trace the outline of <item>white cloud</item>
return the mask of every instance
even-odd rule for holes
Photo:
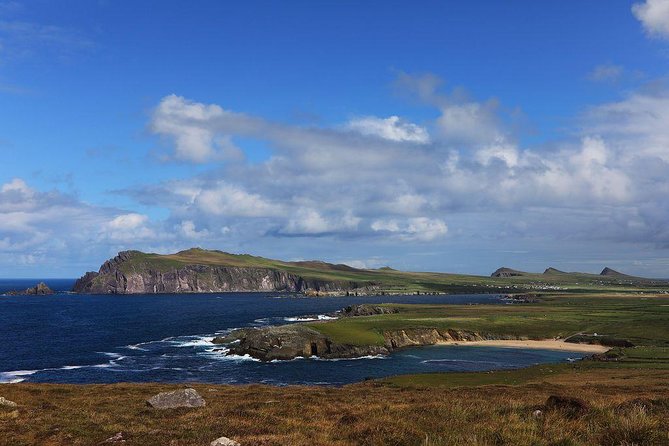
[[[669,1],[665,0],[647,0],[642,3],[635,3],[632,7],[632,11],[635,16],[642,24],[644,28],[649,35],[664,38],[669,38]]]
[[[198,231],[194,222],[190,220],[185,220],[187,221],[183,221],[178,225],[176,227],[185,238],[194,240],[203,239],[210,235],[209,231],[205,229]]]
[[[387,118],[380,118],[372,116],[368,116],[349,121],[346,128],[367,136],[375,136],[392,141],[403,142],[412,142],[424,144],[430,141],[429,135],[426,129],[413,123],[403,121],[399,116],[391,116]]]
[[[373,231],[390,233],[391,235],[403,240],[410,241],[431,241],[446,235],[448,228],[445,222],[440,219],[432,219],[425,217],[416,217],[401,221],[396,219],[384,220],[377,220],[371,223],[371,228]]]
[[[175,152],[175,158],[199,163],[227,157],[238,157],[239,149],[234,145],[229,136],[224,135],[216,137],[214,132],[208,124],[211,120],[225,116],[227,112],[217,105],[206,105],[187,100],[185,98],[174,95],[164,97],[154,111],[151,126],[152,131],[157,134],[174,138]]]
[[[194,205],[204,212],[215,215],[250,217],[267,217],[281,215],[282,211],[280,207],[270,202],[258,194],[249,193],[240,187],[231,185],[223,181],[219,181],[211,187],[200,189],[194,199]]]
[[[357,229],[361,219],[348,212],[343,215],[327,217],[325,217],[315,209],[301,208],[297,210],[295,216],[289,219],[286,225],[281,231],[282,234],[295,235],[315,235],[326,234],[334,232],[351,231]]]

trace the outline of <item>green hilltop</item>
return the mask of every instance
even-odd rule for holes
[[[218,267],[263,268],[291,273],[307,279],[337,282],[352,282],[375,287],[379,292],[396,293],[503,293],[553,291],[578,292],[616,291],[625,292],[662,291],[669,288],[669,282],[610,273],[610,269],[606,268],[601,275],[572,272],[568,273],[550,267],[543,273],[530,273],[502,267],[490,276],[486,276],[432,272],[415,272],[399,271],[386,266],[378,269],[361,269],[342,264],[334,264],[316,260],[308,261],[285,261],[244,254],[233,254],[217,250],[208,250],[200,248],[193,248],[172,254],[159,254],[128,251],[129,256],[118,267],[123,273],[140,272],[151,270],[165,272],[188,266],[197,265]]]

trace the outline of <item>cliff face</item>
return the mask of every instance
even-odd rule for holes
[[[104,294],[182,293],[265,291],[303,292],[307,290],[326,291],[344,291],[358,288],[362,285],[354,282],[342,282],[308,279],[289,272],[270,268],[190,264],[158,267],[136,261],[142,253],[131,251],[125,251],[102,265],[98,272],[88,272],[75,283],[73,291],[79,293]],[[129,262],[135,262],[132,268],[128,267]]]
[[[247,355],[264,361],[293,359],[297,357],[310,357],[315,356],[326,359],[341,358],[353,358],[372,355],[387,355],[398,348],[434,345],[447,342],[458,341],[464,342],[497,339],[518,339],[512,336],[498,336],[462,330],[438,330],[434,328],[418,328],[402,330],[390,330],[383,333],[384,345],[353,345],[337,343],[318,331],[300,324],[241,329],[236,330],[226,336],[214,338],[213,343],[228,346],[228,355]]]

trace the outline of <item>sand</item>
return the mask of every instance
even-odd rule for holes
[[[484,346],[497,347],[519,348],[540,349],[579,352],[596,353],[602,353],[611,349],[609,347],[591,344],[584,344],[568,343],[561,340],[548,339],[546,340],[495,340],[473,341],[451,341],[440,343],[442,345]]]

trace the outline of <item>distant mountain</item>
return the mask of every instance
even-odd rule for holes
[[[549,275],[560,274],[568,274],[568,273],[557,269],[552,267],[548,267],[544,272],[543,274]]]
[[[529,274],[529,273],[512,269],[510,268],[505,267],[501,267],[491,274],[491,277],[497,277],[501,278],[506,277],[510,277],[525,276]]]
[[[601,271],[600,275],[602,276],[623,277],[633,277],[628,275],[614,270],[608,267],[606,267]]]

